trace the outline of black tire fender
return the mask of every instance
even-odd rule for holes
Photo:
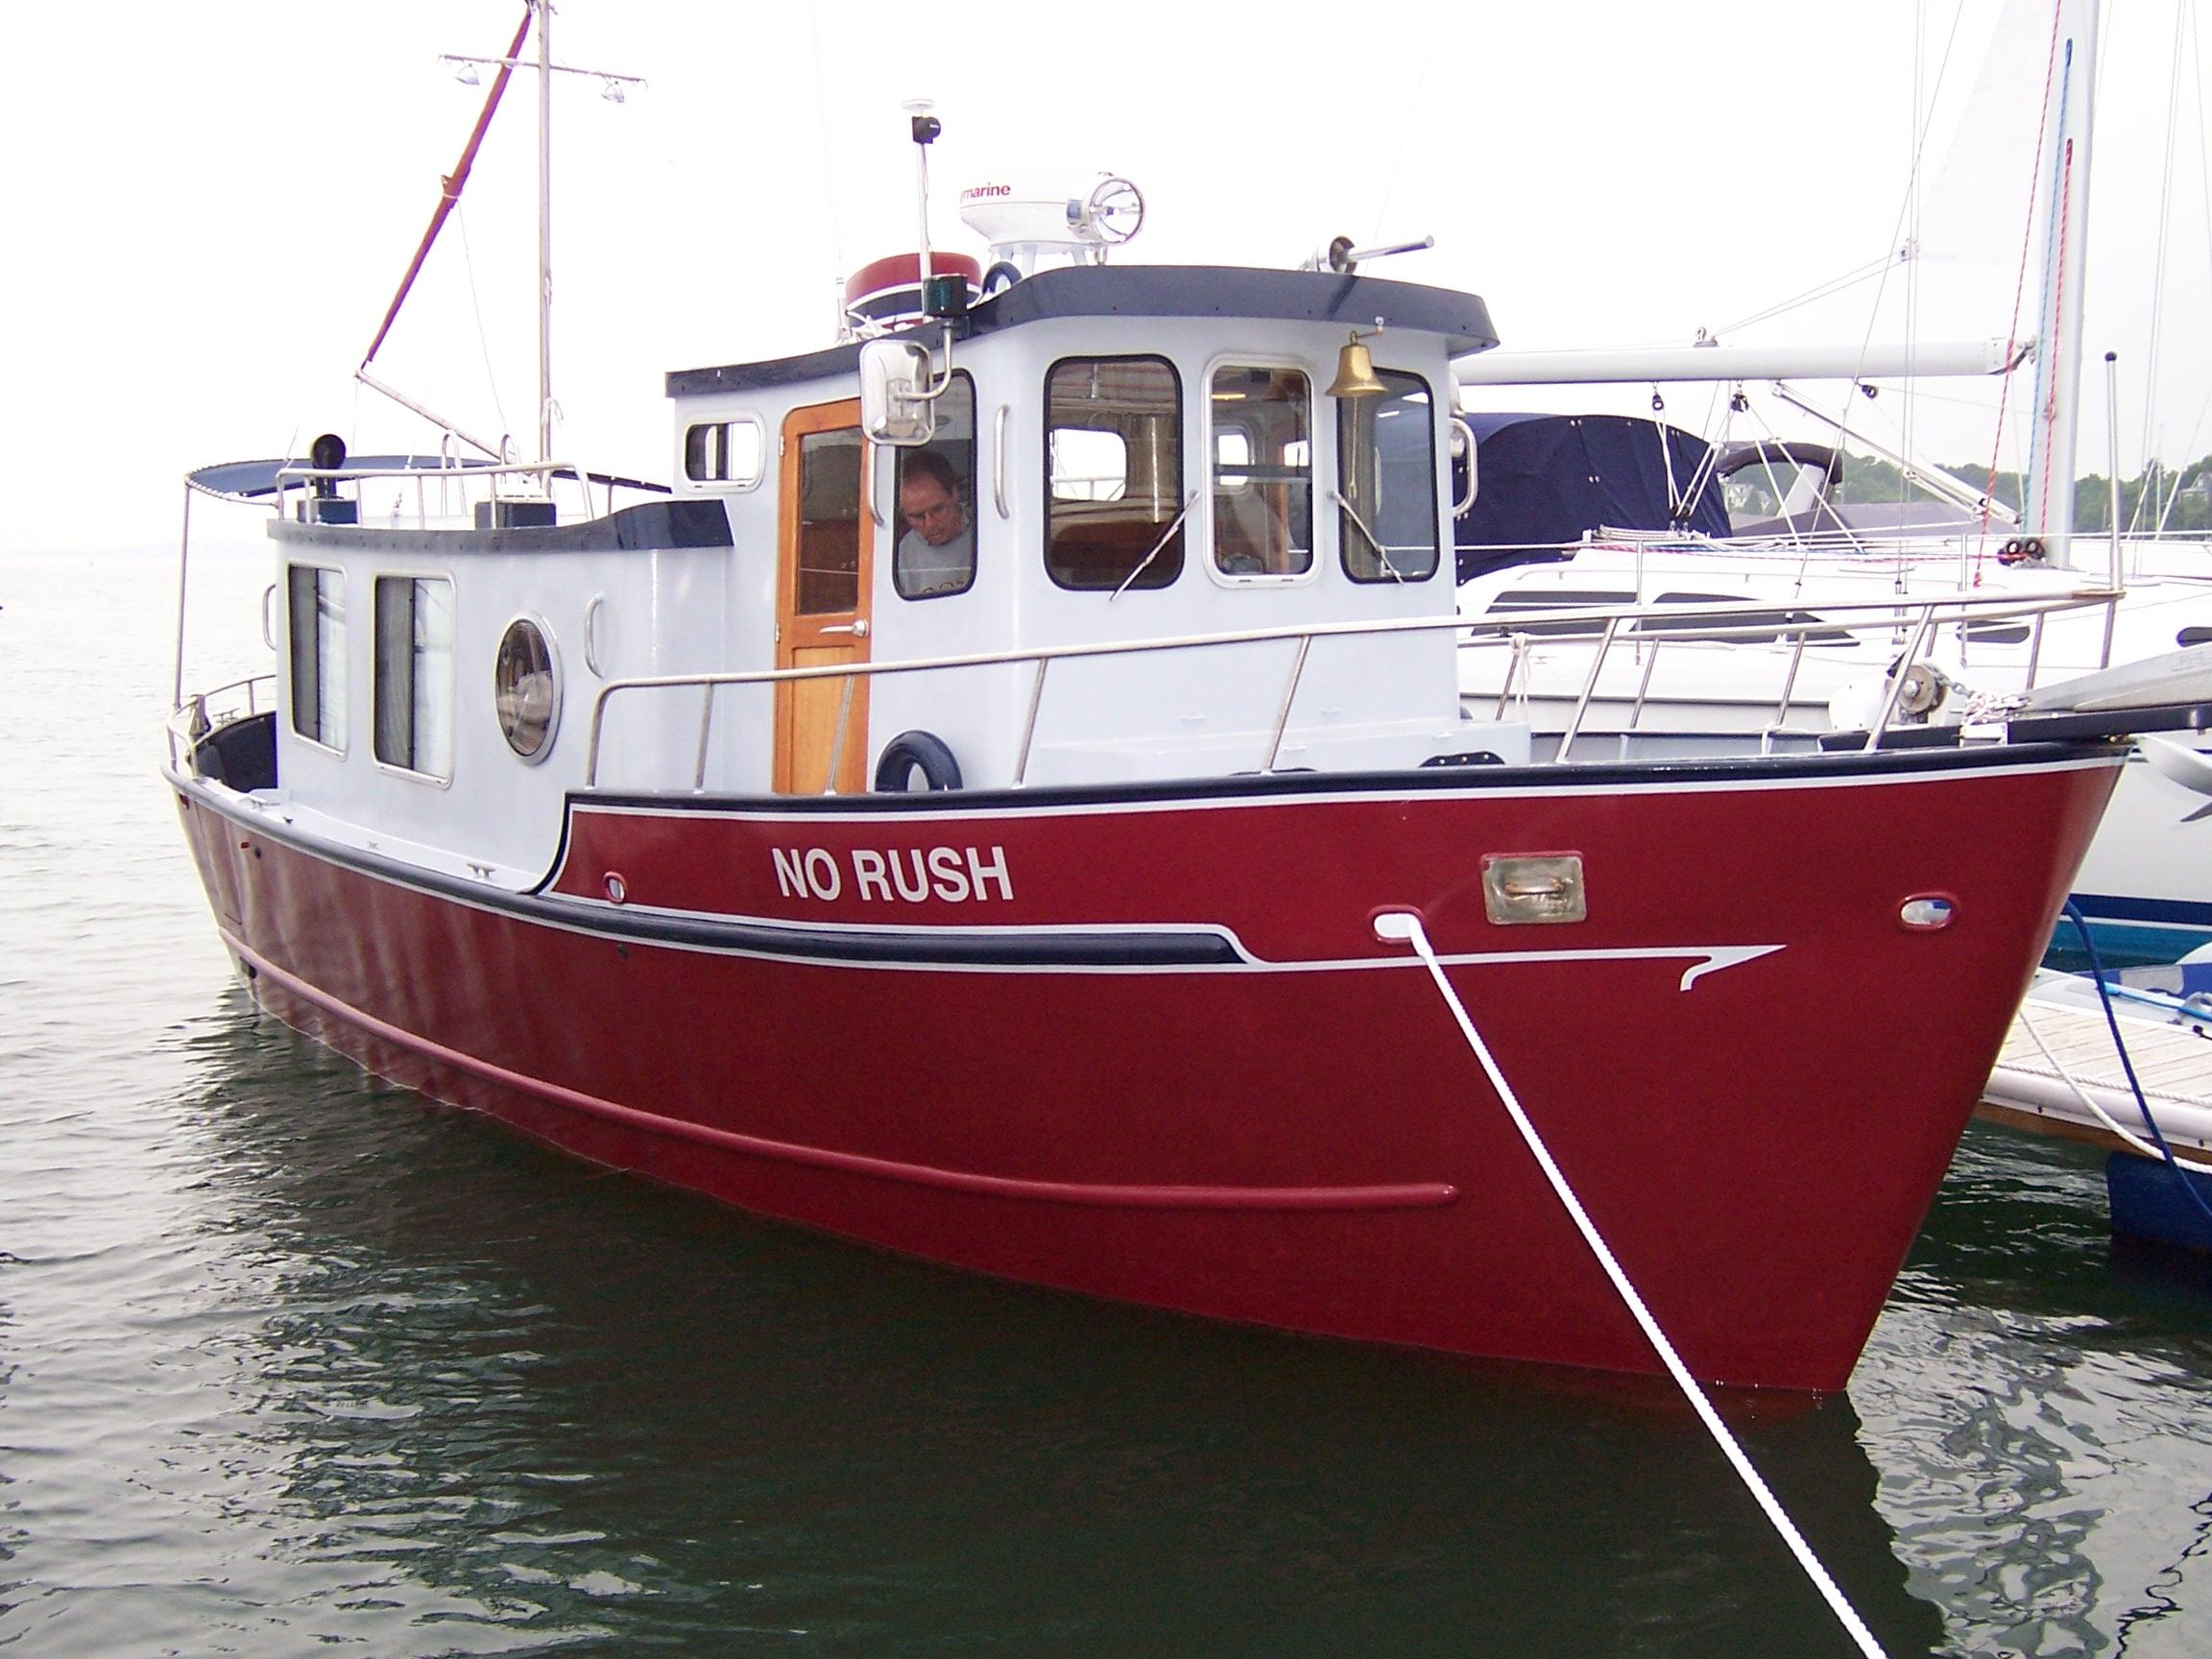
[[[963,786],[959,765],[948,745],[934,734],[920,731],[907,731],[891,739],[880,753],[875,772],[874,788],[877,792],[915,792],[914,776],[919,771],[924,790],[957,790]]]

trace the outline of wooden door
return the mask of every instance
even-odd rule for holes
[[[856,399],[794,411],[784,421],[779,475],[779,586],[776,666],[782,668],[867,662],[873,541],[868,509],[869,448],[859,428]],[[843,793],[866,788],[868,681],[863,677],[827,676],[777,685],[774,786],[781,793],[821,793],[829,789],[832,755],[836,757],[836,791]]]

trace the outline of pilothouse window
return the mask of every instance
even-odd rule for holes
[[[1386,390],[1378,396],[1338,398],[1339,547],[1343,570],[1352,581],[1364,583],[1418,582],[1430,578],[1438,567],[1437,495],[1433,414],[1427,383],[1410,374],[1382,369],[1376,374]]]
[[[1310,381],[1301,371],[1225,365],[1214,372],[1211,384],[1214,553],[1216,568],[1228,575],[1286,576],[1305,573],[1312,565],[1312,458]]]
[[[443,781],[451,776],[454,616],[452,582],[441,578],[380,577],[375,581],[374,753],[382,763]]]
[[[345,580],[342,570],[294,565],[288,571],[289,656],[293,729],[301,736],[334,750],[344,751],[347,741],[346,702],[347,670]]]
[[[1161,589],[1172,584],[1182,571],[1184,547],[1180,383],[1172,365],[1157,357],[1066,360],[1053,366],[1046,380],[1046,569],[1056,585],[1076,589]]]
[[[971,377],[958,373],[937,404],[936,438],[926,447],[901,451],[897,480],[897,506],[900,521],[893,562],[894,589],[902,599],[927,599],[963,592],[973,585],[975,573],[974,475],[975,464],[974,394]]]

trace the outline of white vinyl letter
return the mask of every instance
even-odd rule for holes
[[[819,848],[807,850],[804,855],[803,863],[805,876],[813,890],[813,895],[826,901],[834,901],[842,890],[842,878],[835,861],[828,852]]]
[[[783,897],[810,897],[808,885],[801,867],[801,861],[798,853],[787,854],[781,849],[771,849],[780,893]]]
[[[851,855],[855,881],[855,897],[863,902],[871,898],[871,887],[877,890],[875,896],[888,902],[891,898],[883,855],[880,852],[863,849],[854,849]]]
[[[889,854],[890,875],[896,885],[900,898],[910,902],[920,902],[928,897],[928,889],[922,849],[912,849],[913,885],[908,884],[906,867],[900,852],[894,848]]]
[[[1013,897],[1008,870],[1002,846],[993,846],[989,863],[984,862],[973,847],[967,849],[969,874],[977,901],[987,901],[990,896],[985,889],[986,878],[995,879],[998,887],[998,898],[1009,902]]]
[[[932,848],[928,854],[928,868],[935,880],[935,892],[940,899],[954,902],[963,902],[970,897],[969,885],[958,850],[948,847]]]

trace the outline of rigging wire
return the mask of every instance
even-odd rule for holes
[[[1760,311],[1727,325],[1717,332],[1723,338],[1746,328],[1797,309],[1880,276],[1901,256],[1897,253],[1887,253],[1881,257]]]
[[[1410,111],[1410,118],[1400,121],[1398,145],[1379,205],[1372,233],[1373,239],[1379,243],[1383,237],[1383,228],[1416,125],[1427,107],[1426,90],[1437,53],[1421,54],[1413,95],[1409,105],[1404,107]]]
[[[2190,57],[2195,81],[2198,133],[2195,154],[2200,157],[2212,155],[2212,141],[2206,134],[2206,108],[2202,72],[2202,45],[2198,32],[2195,6],[2184,0],[2183,10],[2187,14],[2190,32]],[[2195,449],[2208,412],[2212,412],[2212,393],[2206,394],[2190,424],[2182,447],[2183,454]],[[2212,260],[2212,167],[2200,167],[2200,183],[2203,189],[2207,257]],[[2180,493],[2177,486],[2168,497],[2158,524],[2162,535]]]
[[[1914,85],[1908,186],[1889,238],[1896,254],[1885,257],[1880,268],[1880,278],[1860,345],[1863,356],[1868,350],[1890,272],[1898,265],[1917,266],[1918,195],[1936,103],[1946,81],[1964,9],[1963,2],[1954,9],[1951,25],[1935,77],[1935,84],[1922,106],[1925,21],[1924,9],[1916,6],[1914,31]],[[1842,411],[1836,420],[1842,442],[1849,440],[1852,385],[1844,391]],[[1917,276],[1916,268],[1908,276],[1908,339],[1911,334]]]
[[[1906,248],[1913,251],[1915,256],[1904,262],[1905,339],[1911,344],[1919,340],[1920,262],[1916,255],[1922,229],[1922,193],[1926,126],[1933,121],[1932,99],[1925,99],[1925,83],[1927,11],[1926,0],[1919,0],[1914,9],[1911,103],[1909,114],[1908,138],[1911,159],[1906,190]],[[1911,392],[1913,377],[1909,373],[1904,381],[1905,453],[1913,454],[1914,406]],[[1954,37],[1956,33],[1958,10],[1954,10]]]
[[[1928,96],[1925,110],[1920,104],[1922,36],[1925,31],[1916,9],[1914,98],[1908,185],[1892,228],[1891,245],[1897,252],[1882,261],[1883,286],[1886,290],[1888,273],[1897,265],[1912,266],[1917,261],[1917,203],[1928,137],[1933,125],[1935,105],[1944,84],[1964,9],[1962,3],[1954,12],[1951,29],[1936,77],[1935,89]],[[1869,311],[1862,350],[1870,344],[1882,295],[1879,291]]]
[[[2172,202],[2176,167],[2177,119],[2182,82],[2182,64],[2187,9],[2176,7],[2167,105],[2165,151],[2157,223],[2157,239],[2152,276],[2152,300],[2141,436],[2144,448],[2143,483],[2128,527],[2130,533],[2142,525],[2152,481],[2152,460],[2165,295]]]
[[[2031,183],[2016,280],[2014,301],[2008,334],[2007,364],[2001,382],[1997,431],[1993,435],[1984,496],[1994,499],[2000,469],[2004,437],[2003,414],[2008,403],[2019,345],[2018,324],[2024,297],[2026,272],[2032,242],[2035,199],[2039,188],[2040,165],[2033,169],[2037,177]],[[2059,0],[2053,0],[2051,36],[2047,49],[2046,76],[2042,102],[2037,122],[2035,155],[2038,164],[2050,132],[2051,96],[2056,78],[2062,12]],[[2022,513],[2025,520],[2030,509],[2023,481]],[[1985,536],[1989,523],[1984,514],[1983,527]],[[2041,349],[2048,349],[2048,342],[2040,342]]]
[[[456,202],[456,216],[458,220],[468,281],[478,340],[493,408],[503,433],[511,428],[505,415],[492,358],[473,265],[465,207]]]
[[[839,293],[841,298],[843,274],[846,269],[841,213],[835,172],[831,164],[831,133],[821,27],[821,9],[817,6],[808,6],[807,11],[812,54],[819,131],[818,152],[825,184],[825,198],[830,210],[833,262],[832,270],[839,274]]]

